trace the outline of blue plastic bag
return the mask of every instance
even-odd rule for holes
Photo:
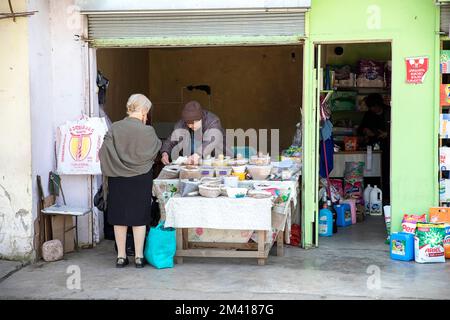
[[[174,265],[174,258],[176,251],[176,230],[173,228],[164,228],[164,221],[161,221],[156,227],[152,227],[149,232],[146,241],[144,253],[144,256],[148,263],[149,263],[158,269],[167,268],[172,268]]]

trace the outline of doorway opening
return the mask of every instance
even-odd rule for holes
[[[96,50],[97,68],[109,81],[104,104],[99,106],[113,122],[123,119],[126,115],[126,101],[132,93],[142,93],[149,97],[153,104],[149,120],[161,140],[169,138],[175,124],[181,117],[181,111],[185,104],[192,100],[198,101],[204,108],[218,116],[224,129],[241,129],[268,130],[267,139],[268,148],[266,152],[271,152],[271,129],[279,130],[279,155],[291,146],[298,131],[297,124],[301,122],[301,112],[303,85],[303,44],[291,45],[184,47],[132,48],[100,48]],[[291,213],[292,223],[300,225],[300,199],[298,198],[296,211]],[[248,137],[244,144],[236,147],[248,147]]]
[[[318,244],[320,236],[321,245],[350,245],[367,241],[367,245],[384,245],[387,236],[384,213],[389,210],[390,197],[391,99],[391,42],[377,42],[375,43],[335,43],[316,45],[316,62],[319,62],[318,75],[320,86],[317,93],[317,104],[319,112],[320,125],[318,142],[319,158],[319,208],[314,243]],[[332,213],[332,223],[330,224],[329,211]]]

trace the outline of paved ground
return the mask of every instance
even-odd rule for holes
[[[51,263],[41,263],[27,266],[0,281],[0,298],[7,299],[198,299],[381,299],[435,299],[448,298],[450,294],[450,263],[421,265],[413,262],[404,262],[389,260],[388,246],[384,244],[385,230],[382,218],[371,217],[368,221],[340,230],[333,238],[320,238],[320,249],[306,250],[287,246],[285,257],[270,256],[266,266],[258,266],[255,260],[228,259],[205,259],[195,258],[185,259],[184,265],[176,265],[174,269],[157,270],[149,266],[143,269],[135,269],[132,264],[123,270],[114,268],[115,256],[112,241],[104,241],[94,249],[83,250],[78,253],[67,254],[64,260]],[[81,289],[69,289],[66,284],[72,273],[66,273],[71,266],[78,266],[81,274]]]
[[[11,275],[15,272],[23,267],[23,265],[21,262],[13,261],[0,260],[0,279],[3,279]]]

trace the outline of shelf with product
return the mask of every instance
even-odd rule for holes
[[[385,105],[390,106],[390,100],[391,98],[389,89],[385,87],[381,87],[377,88],[371,87],[366,88],[362,87],[333,87],[333,89],[321,91],[322,96],[328,96],[328,103],[331,114],[331,120],[333,124],[333,135],[335,139],[335,143],[343,150],[345,150],[344,138],[348,136],[358,137],[360,150],[364,150],[367,145],[358,129],[369,109],[366,104],[366,98],[372,94],[379,94],[382,98]]]
[[[328,103],[331,114],[331,120],[333,124],[333,135],[336,143],[342,150],[346,150],[344,140],[347,136],[358,138],[359,151],[365,150],[367,144],[369,143],[358,128],[362,122],[369,109],[366,104],[366,100],[369,95],[373,96],[375,94],[382,97],[384,105],[390,106],[391,102],[390,86],[391,80],[391,67],[389,46],[377,48],[370,48],[355,44],[345,46],[342,54],[340,55],[334,52],[335,48],[327,48],[324,53],[323,77],[321,95],[328,97]]]
[[[450,41],[446,40],[442,40],[440,46],[441,50],[440,55],[440,83],[439,87],[440,93],[439,111],[440,115],[439,148],[439,184],[440,206],[450,206],[450,136],[450,132],[446,129],[448,124],[450,123],[450,47]]]

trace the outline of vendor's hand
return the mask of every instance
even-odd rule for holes
[[[365,128],[367,129],[364,129],[364,134],[369,137],[374,137],[375,135],[373,131],[369,129]]]
[[[164,165],[168,165],[170,164],[169,157],[168,153],[167,152],[163,152],[162,155],[161,160]]]
[[[387,137],[387,132],[379,131],[379,133],[378,137],[382,139],[388,138]]]
[[[200,156],[198,154],[194,153],[194,154],[188,157],[188,164],[195,165],[199,163]]]

